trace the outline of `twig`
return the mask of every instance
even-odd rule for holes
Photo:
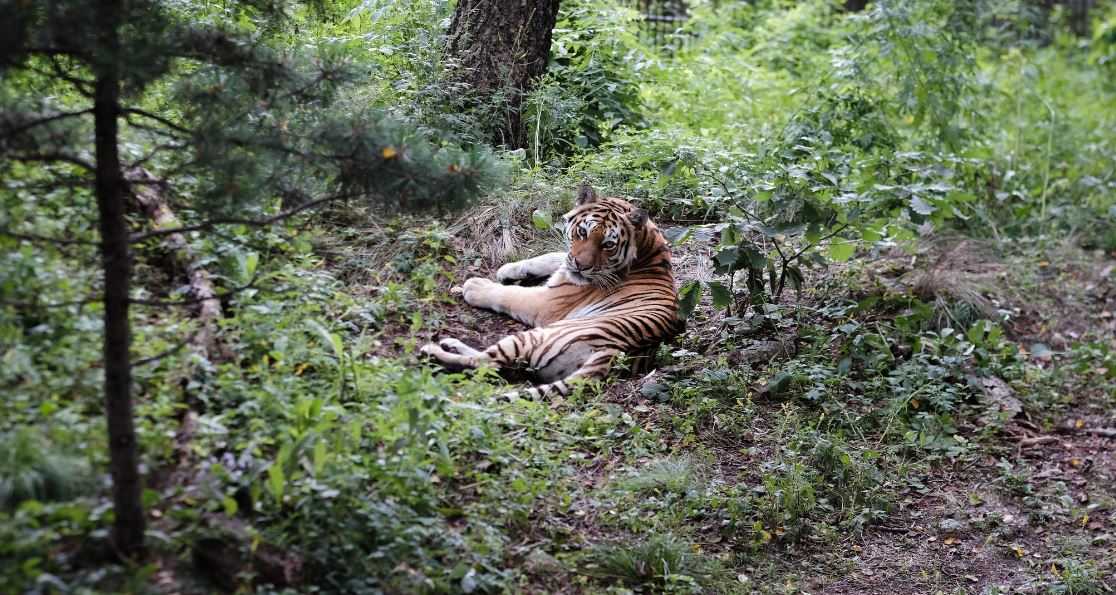
[[[781,261],[781,270],[774,302],[777,304],[783,291],[787,273],[787,267],[790,261],[785,256],[779,245],[779,241],[772,237],[773,243]]]
[[[1050,436],[1038,436],[1037,437],[1025,438],[1018,441],[1021,446],[1029,446],[1060,442],[1056,437]]]

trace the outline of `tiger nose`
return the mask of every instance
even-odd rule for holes
[[[580,272],[588,269],[592,267],[591,263],[587,264],[583,263],[581,259],[575,256],[572,263],[576,272]]]

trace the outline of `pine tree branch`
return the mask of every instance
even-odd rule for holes
[[[23,48],[23,52],[30,54],[35,54],[47,56],[64,56],[71,57],[79,55],[75,50],[65,48],[49,47],[44,46],[42,47],[36,46]]]
[[[15,161],[52,163],[63,162],[78,166],[90,172],[95,171],[93,164],[78,157],[58,152],[52,153],[15,154],[11,153],[6,153],[7,157]]]
[[[133,244],[148,239],[178,233],[182,233],[196,231],[209,230],[218,225],[245,225],[253,227],[264,227],[287,219],[303,212],[333,201],[348,197],[353,195],[329,195],[284,211],[273,216],[262,219],[232,218],[223,218],[211,219],[197,224],[132,234],[129,239]]]
[[[51,67],[54,73],[53,76],[58,78],[64,80],[74,86],[78,93],[88,98],[93,98],[94,94],[94,81],[85,79],[69,74],[58,61],[57,56],[51,56]]]
[[[0,229],[0,236],[26,241],[51,243],[61,245],[81,245],[98,246],[99,242],[87,240],[50,237],[36,234],[31,234],[21,233]]]
[[[184,150],[187,145],[171,143],[161,143],[153,146],[149,152],[135,161],[125,166],[128,169],[138,168],[142,167],[150,161],[158,154],[163,151],[170,150]],[[129,180],[129,184],[155,184],[166,185],[166,181],[162,181],[134,180],[136,181]]]
[[[70,112],[62,112],[27,122],[22,123],[15,127],[0,131],[0,138],[10,138],[32,128],[63,119],[79,116],[91,113],[91,108],[78,111]]]
[[[61,302],[44,303],[30,302],[25,302],[6,300],[0,300],[0,305],[11,306],[22,309],[48,309],[85,305],[96,303],[101,303],[103,300],[99,297],[92,297],[83,299]]]
[[[150,112],[137,108],[126,108],[122,111],[126,114],[135,115],[152,120],[183,134],[191,135],[192,131],[181,125],[175,123],[166,118]]]

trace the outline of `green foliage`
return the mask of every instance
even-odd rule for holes
[[[257,2],[137,3],[128,43],[128,105],[167,121],[131,114],[121,119],[124,157],[169,180],[159,188],[186,224],[212,216],[260,219],[332,194],[336,202],[267,229],[229,222],[186,237],[222,295],[221,356],[207,362],[180,344],[196,330],[188,308],[134,307],[134,372],[138,428],[147,482],[166,478],[182,458],[176,438],[187,402],[200,412],[188,450],[196,472],[178,489],[147,493],[155,554],[174,571],[215,534],[239,553],[280,552],[302,569],[292,591],[489,592],[551,589],[730,592],[795,580],[805,552],[830,554],[839,566],[814,570],[845,573],[848,536],[874,536],[939,487],[935,473],[1001,460],[989,489],[1033,512],[1050,533],[1080,528],[1084,510],[1099,514],[1064,490],[1054,497],[1002,434],[1019,422],[986,402],[988,384],[1008,388],[1029,421],[1044,429],[1072,405],[1111,406],[1116,382],[1116,347],[1092,319],[1063,345],[1015,338],[1057,311],[1040,302],[1015,311],[995,292],[960,275],[919,285],[888,276],[943,231],[1012,246],[994,283],[1030,295],[1030,278],[1062,258],[1050,237],[1068,237],[1098,259],[1114,245],[1111,15],[1100,15],[1092,39],[1072,39],[1028,3],[878,2],[856,15],[831,2],[696,2],[682,30],[688,41],[664,52],[641,44],[634,13],[605,0],[564,1],[549,72],[526,102],[533,145],[512,180],[462,223],[395,212],[413,208],[455,208],[492,186],[510,168],[484,149],[495,112],[463,109],[463,90],[442,80],[443,33],[452,3],[330,0],[284,4],[286,18]],[[86,481],[85,464],[101,470],[106,462],[100,368],[101,305],[87,300],[99,290],[90,196],[80,165],[12,158],[48,146],[88,161],[92,126],[86,114],[16,128],[89,105],[87,96],[52,75],[52,61],[42,56],[6,63],[0,96],[0,359],[0,429],[9,467],[0,466],[0,582],[16,591],[152,589],[151,568],[108,568],[85,552],[99,549],[113,515],[104,481]],[[461,306],[449,289],[509,258],[551,249],[570,187],[584,179],[650,209],[679,250],[676,270],[691,331],[661,352],[660,370],[643,382],[577,392],[561,403],[496,400],[504,389],[492,372],[442,373],[412,357],[416,345],[443,336],[488,337],[519,328]],[[1109,567],[1085,541],[1045,561],[1035,585],[1061,592],[1100,592]],[[135,299],[154,303],[188,296],[158,237],[135,243]],[[0,25],[1,56],[50,23],[13,2]],[[547,551],[578,569],[577,576],[533,574],[525,549]],[[94,44],[85,11],[53,14],[79,44]],[[794,349],[749,364],[735,360],[776,333]],[[264,573],[250,566],[231,580],[244,589],[268,590]],[[91,64],[63,57],[64,72],[88,77]],[[184,590],[216,589],[201,575]],[[989,537],[1008,548],[1005,526]]]
[[[11,510],[24,501],[31,500],[45,501],[65,500],[76,496],[87,481],[87,471],[83,462],[61,453],[52,448],[40,434],[30,427],[0,434],[0,509]]]
[[[524,120],[529,123],[529,134],[533,147],[534,161],[538,162],[553,153],[567,154],[598,146],[620,128],[640,128],[646,125],[639,82],[642,72],[653,61],[639,45],[631,30],[635,25],[633,13],[610,2],[603,4],[593,0],[562,3],[551,46],[551,62],[549,70],[528,98]]]
[[[130,162],[155,162],[157,172],[174,171],[180,189],[191,197],[186,204],[208,215],[228,216],[263,215],[279,204],[284,208],[315,204],[336,195],[358,197],[387,209],[459,208],[500,175],[500,166],[485,149],[464,150],[450,146],[349,94],[352,84],[369,76],[369,65],[353,61],[341,43],[301,44],[290,38],[286,47],[267,41],[278,36],[273,19],[281,19],[280,11],[236,4],[224,11],[191,4],[171,7],[158,2],[136,2],[128,7],[130,21],[120,48],[125,100],[127,104],[124,159]],[[87,19],[63,2],[48,10],[21,2],[4,11],[28,15],[16,36],[28,39],[29,49],[14,47],[0,57],[0,67],[25,79],[24,86],[5,88],[0,132],[7,140],[5,154],[17,161],[27,159],[25,147],[34,147],[30,154],[52,153],[62,146],[82,145],[77,135],[87,129],[86,112],[55,119],[65,110],[85,107],[82,82],[60,99],[40,97],[35,88],[45,83],[60,85],[65,80],[42,72],[47,59],[36,55],[35,45],[49,47],[57,37],[68,37],[73,71],[82,74],[96,69],[100,40],[88,37]]]

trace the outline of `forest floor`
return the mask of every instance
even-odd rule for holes
[[[658,370],[643,378],[613,380],[598,397],[550,403],[557,411],[606,409],[652,434],[663,457],[618,437],[604,451],[588,452],[570,486],[573,504],[537,506],[549,515],[512,538],[506,549],[526,568],[524,589],[533,592],[591,592],[612,580],[631,586],[655,574],[638,566],[606,574],[582,555],[586,548],[633,542],[645,529],[684,537],[685,549],[710,564],[693,563],[694,575],[717,575],[696,589],[724,592],[895,593],[982,592],[1112,592],[1116,570],[1116,399],[1103,380],[1108,371],[1077,346],[1116,339],[1114,257],[1063,243],[1021,241],[1000,245],[952,237],[929,239],[927,248],[915,254],[895,249],[809,274],[808,289],[779,305],[784,314],[760,331],[742,332],[740,318],[727,317],[703,300]],[[928,433],[896,421],[899,411],[840,427],[822,426],[826,415],[850,414],[841,407],[814,406],[793,390],[772,389],[784,369],[841,356],[837,344],[817,347],[819,328],[831,334],[856,315],[834,316],[826,305],[914,291],[926,293],[930,302],[966,288],[976,288],[1006,319],[1007,336],[1027,371],[1011,383],[985,372],[982,386],[958,405],[942,430],[950,448],[918,449]],[[445,271],[436,280],[442,295],[423,315],[436,329],[404,319],[383,329],[377,356],[409,358],[419,343],[452,336],[482,348],[526,327],[503,316],[469,307],[450,289],[472,275],[490,277],[508,256],[545,251],[554,239],[528,225],[491,237],[484,235],[484,212],[449,230]],[[331,266],[353,279],[352,257],[359,253],[369,267],[357,274],[374,294],[373,271],[390,270],[404,249],[364,240],[377,251],[334,245],[329,249]],[[825,475],[864,472],[856,464],[825,467],[803,446],[813,440],[833,440],[871,460],[872,482],[837,480]],[[699,234],[673,251],[677,282],[711,278],[712,232]],[[727,537],[725,515],[709,512],[743,492],[762,508],[746,539]],[[694,405],[710,379],[725,391],[712,408]],[[845,488],[879,492],[880,504],[859,503],[838,493]],[[872,315],[877,329],[909,312],[886,308]],[[645,518],[635,523],[616,508],[627,504]],[[889,348],[903,358],[899,337],[886,337]],[[799,479],[809,485],[792,486],[802,465],[816,469]],[[617,493],[626,490],[648,497],[637,504]],[[808,375],[795,382],[829,381]],[[407,274],[388,274],[407,284]],[[858,405],[865,414],[877,404]]]

